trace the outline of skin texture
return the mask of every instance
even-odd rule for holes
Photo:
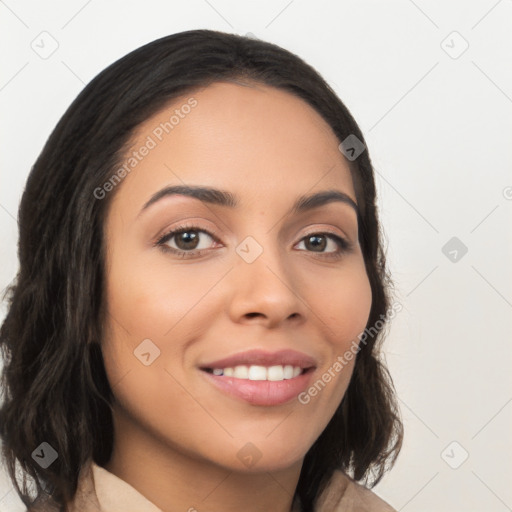
[[[133,149],[140,148],[151,134],[158,143],[120,183],[106,220],[108,325],[102,347],[107,374],[116,399],[114,406],[115,448],[106,468],[130,484],[165,512],[185,511],[194,506],[198,511],[290,511],[304,456],[328,423],[344,395],[353,370],[353,359],[306,406],[295,400],[276,406],[256,406],[223,393],[205,379],[198,365],[250,349],[278,350],[289,348],[304,352],[318,360],[312,383],[318,380],[364,331],[370,310],[372,294],[358,240],[357,217],[350,205],[334,202],[295,216],[287,213],[298,196],[334,188],[356,199],[347,162],[338,148],[339,142],[328,125],[308,104],[288,93],[259,84],[251,86],[217,82],[170,105],[140,126],[135,135]],[[148,198],[167,185],[206,185],[227,190],[240,197],[240,207],[232,209],[181,196],[165,197],[138,215]],[[156,239],[185,221],[216,236],[218,241],[199,230],[199,255],[185,260],[154,245]],[[193,95],[198,104],[159,142],[152,131]],[[331,231],[352,243],[354,248],[335,259],[324,256],[340,250],[334,239],[326,238],[324,248],[309,244],[306,235]],[[147,367],[133,353],[144,339],[151,339],[161,354]],[[264,250],[250,265],[235,250],[250,235]],[[252,443],[262,457],[252,467],[245,466],[236,454],[248,443]],[[167,242],[167,247],[192,251],[177,236]]]

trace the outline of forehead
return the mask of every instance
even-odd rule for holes
[[[247,198],[246,204],[253,202],[260,204],[263,199],[278,201],[285,195],[299,196],[311,191],[336,187],[346,192],[355,200],[355,196],[348,163],[338,149],[339,141],[328,124],[311,106],[301,99],[285,91],[260,84],[246,85],[218,82],[178,98],[140,125],[132,138],[133,144],[125,159],[144,146],[151,147],[136,163],[121,187],[127,191],[120,196],[130,194],[130,204],[143,204],[152,193],[166,185],[198,184],[235,190],[239,196]]]

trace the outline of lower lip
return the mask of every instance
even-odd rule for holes
[[[313,372],[313,368],[293,378],[280,381],[255,381],[247,379],[240,379],[232,377],[220,376],[201,370],[200,371],[205,377],[211,383],[219,389],[227,394],[238,398],[253,405],[270,406],[280,405],[289,402],[295,398],[308,387]]]

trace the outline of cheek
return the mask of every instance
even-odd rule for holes
[[[188,393],[177,383],[183,381],[180,365],[186,337],[183,332],[186,326],[187,313],[193,310],[202,288],[194,285],[194,279],[186,278],[179,272],[162,272],[156,267],[150,267],[120,259],[114,262],[108,275],[107,300],[109,314],[108,325],[102,345],[102,349],[106,372],[114,394],[123,411],[127,414],[148,426],[161,420],[175,417],[177,408],[183,415],[197,413]],[[172,369],[169,360],[176,363]],[[163,420],[166,429],[171,427]]]
[[[310,294],[316,300],[310,305],[318,317],[325,323],[325,337],[330,340],[331,346],[338,352],[346,350],[346,347],[351,345],[353,340],[358,340],[358,335],[364,331],[369,317],[372,301],[372,293],[370,283],[363,263],[355,262],[355,264],[343,268],[337,276],[324,276],[323,280],[318,278],[314,282],[315,292]]]
[[[104,351],[105,368],[115,397],[116,418],[121,422],[117,425],[121,432],[129,432],[128,425],[137,424],[166,443],[171,440],[179,445],[191,446],[190,438],[197,439],[205,435],[202,429],[205,423],[210,430],[216,426],[208,423],[209,417],[204,415],[204,412],[183,385],[178,384],[184,380],[181,375],[174,376],[174,372],[170,373],[167,371],[162,357],[158,358],[149,366],[145,366],[132,356],[127,355],[115,345],[109,345]],[[154,447],[150,442],[148,449]],[[203,421],[196,421],[199,417]]]
[[[318,325],[322,326],[324,337],[328,342],[328,349],[325,354],[325,358],[315,380],[299,402],[317,410],[326,425],[336,410],[344,395],[349,384],[354,367],[359,344],[359,337],[365,330],[368,320],[372,303],[372,294],[371,287],[363,261],[350,261],[334,278],[315,279],[316,293],[310,295],[316,297],[315,303],[310,305],[319,319]]]
[[[193,310],[218,279],[218,273],[207,275],[199,274],[193,265],[177,265],[171,270],[168,265],[157,262],[132,261],[120,257],[113,265],[108,278],[109,283],[107,297],[110,312],[115,319],[126,331],[130,332],[132,338],[162,338]]]
[[[120,401],[126,393],[126,402],[137,403],[137,392],[157,398],[161,394],[165,394],[167,403],[183,401],[182,406],[186,408],[190,396],[181,397],[182,391],[166,370],[170,370],[179,381],[183,380],[183,376],[187,345],[214,322],[215,305],[210,301],[213,293],[206,296],[219,280],[219,272],[201,271],[193,265],[177,265],[171,270],[162,257],[163,264],[158,261],[146,262],[128,258],[134,251],[126,251],[114,260],[107,276],[108,282],[106,295],[109,313],[108,328],[103,345],[103,351],[107,374],[111,383],[124,382],[117,388]],[[141,396],[141,407],[145,407],[144,396]],[[150,364],[144,367],[144,356]],[[133,382],[133,392],[129,388]]]

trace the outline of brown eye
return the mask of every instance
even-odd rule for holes
[[[302,239],[300,243],[304,243],[305,246],[308,252],[314,252],[328,256],[335,256],[340,255],[350,250],[351,246],[348,241],[332,233],[311,233]],[[324,250],[331,247],[334,250]],[[330,240],[333,243],[329,243]]]
[[[195,226],[179,226],[179,227],[165,234],[154,244],[160,246],[163,250],[185,257],[199,253],[203,250],[212,247],[212,241],[217,241],[215,237],[207,231]]]
[[[177,246],[181,250],[191,250],[196,249],[200,238],[197,231],[189,230],[188,231],[184,231],[177,233],[175,233],[173,237]]]
[[[327,241],[325,236],[321,235],[309,235],[304,239],[306,247],[310,247],[313,250],[317,252],[323,252],[327,245]]]

